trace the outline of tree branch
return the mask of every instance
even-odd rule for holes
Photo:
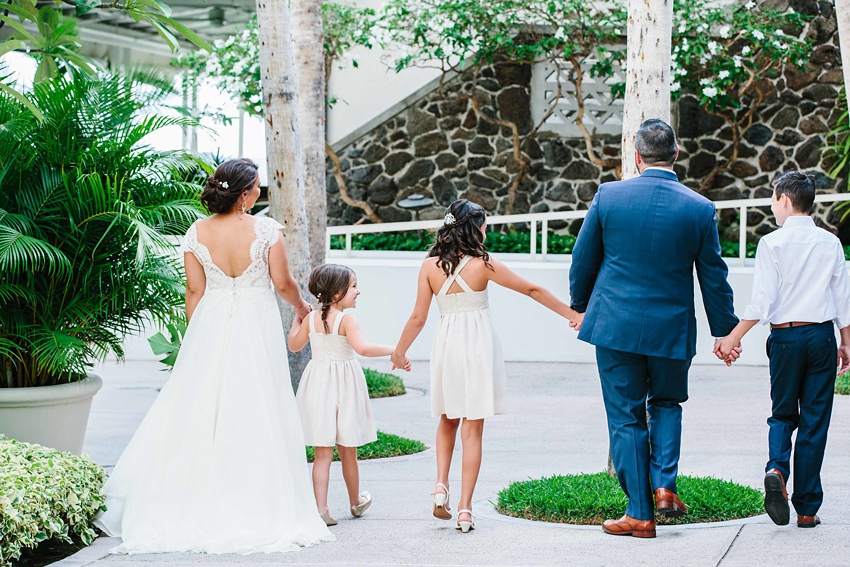
[[[326,151],[334,165],[333,174],[339,188],[340,197],[345,204],[364,211],[372,223],[383,223],[382,219],[377,215],[372,207],[365,201],[353,199],[348,192],[345,178],[342,172],[342,168],[340,159],[329,143],[325,142]]]

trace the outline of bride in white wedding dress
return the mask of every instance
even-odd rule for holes
[[[243,214],[259,197],[258,167],[247,159],[225,161],[208,181],[201,199],[214,215],[191,225],[183,244],[187,281],[186,308],[190,323],[171,375],[104,486],[107,510],[94,523],[110,535],[123,538],[115,553],[197,552],[224,553],[282,552],[335,539],[318,514],[310,483],[301,424],[290,381],[286,342],[274,291],[294,306],[301,319],[311,311],[290,273],[278,222]]]

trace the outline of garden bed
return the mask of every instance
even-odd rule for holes
[[[369,393],[369,397],[373,399],[404,395],[406,391],[402,378],[392,374],[382,372],[367,368],[363,368]]]
[[[836,378],[835,389],[834,388],[835,394],[842,395],[850,395],[850,371],[841,375]]]
[[[0,567],[10,567],[14,565],[40,565],[54,561],[91,543],[98,536],[90,523],[105,501],[101,491],[105,478],[103,469],[87,458],[5,438],[0,434]]]
[[[420,441],[378,431],[377,433],[378,439],[374,442],[357,448],[357,456],[358,460],[367,460],[400,456],[418,453],[426,450],[427,446]],[[307,458],[308,462],[313,462],[314,458],[314,451],[313,447],[307,447]],[[339,456],[335,447],[333,460],[338,462]]]
[[[603,473],[556,476],[513,483],[499,493],[496,508],[501,514],[530,520],[583,525],[601,525],[604,520],[620,517],[625,511],[628,501],[617,480]],[[679,495],[689,508],[690,514],[676,519],[669,519],[656,515],[657,524],[682,524],[734,520],[763,514],[763,493],[755,489],[711,477],[679,476],[677,481]]]

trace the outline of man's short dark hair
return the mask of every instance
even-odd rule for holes
[[[659,119],[649,119],[642,123],[636,135],[635,148],[647,165],[672,165],[675,160],[678,148],[675,133],[670,125]]]
[[[772,184],[777,198],[784,194],[788,196],[795,211],[802,213],[808,214],[812,209],[816,192],[813,182],[806,174],[796,170],[792,170],[784,173],[776,178]]]

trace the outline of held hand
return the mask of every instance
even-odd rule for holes
[[[728,336],[715,340],[714,353],[719,359],[725,362],[728,367],[739,358],[742,351],[740,340],[736,340],[732,337]]]
[[[312,306],[302,298],[301,301],[301,305],[298,307],[296,307],[296,314],[300,321],[303,321],[312,311]]]
[[[569,326],[577,332],[580,331],[583,321],[585,313],[576,313],[576,315],[570,319]]]
[[[410,363],[405,354],[400,352],[396,350],[391,355],[392,370],[399,369],[404,369],[409,371]]]
[[[838,348],[838,369],[837,374],[840,375],[850,370],[850,345],[842,343]]]

